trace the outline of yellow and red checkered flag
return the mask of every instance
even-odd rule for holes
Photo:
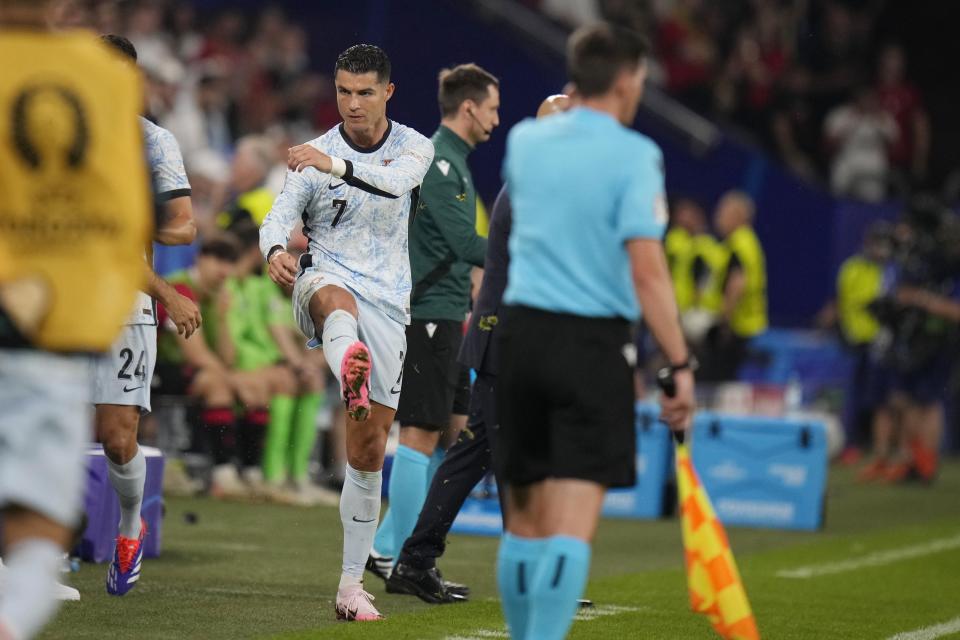
[[[676,466],[681,513],[683,542],[692,610],[706,615],[719,635],[728,640],[760,640],[759,632],[724,529],[716,515],[691,461],[687,445],[678,439],[676,446]]]

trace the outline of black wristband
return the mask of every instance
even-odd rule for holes
[[[698,369],[699,363],[693,355],[690,355],[686,360],[677,364],[670,363],[666,368],[670,370],[671,373],[675,373],[682,370],[688,369],[694,372]]]
[[[271,259],[276,252],[285,250],[283,246],[279,245],[274,245],[269,251],[266,258],[266,262],[269,263]]]

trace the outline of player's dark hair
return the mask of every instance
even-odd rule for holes
[[[130,40],[123,36],[114,34],[101,35],[101,41],[112,48],[116,51],[132,60],[133,62],[137,62],[138,56],[136,49]]]
[[[235,239],[227,235],[216,235],[206,239],[202,244],[199,250],[199,255],[213,257],[227,262],[234,263],[239,259],[240,251],[240,247]]]
[[[575,31],[567,41],[567,69],[570,80],[576,85],[579,94],[584,97],[600,96],[610,90],[618,74],[624,69],[634,71],[647,55],[650,49],[647,39],[639,33],[623,27],[604,23],[582,27]]]
[[[355,74],[362,74],[372,72],[376,72],[378,81],[382,84],[389,82],[391,73],[391,63],[385,52],[378,46],[366,44],[357,44],[347,49],[338,56],[335,66],[334,75],[340,70]]]
[[[450,69],[441,70],[438,77],[438,101],[442,117],[447,117],[455,114],[463,102],[469,99],[477,103],[482,102],[488,95],[490,86],[499,87],[499,82],[497,78],[479,66],[473,63],[459,65]]]
[[[237,221],[229,227],[228,232],[236,238],[242,251],[245,251],[255,246],[259,246],[259,226],[251,218],[247,217]]]

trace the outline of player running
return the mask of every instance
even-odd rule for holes
[[[162,303],[180,332],[189,337],[200,324],[200,313],[195,303],[181,295],[146,264],[148,286],[139,295],[122,331],[106,356],[95,363],[93,373],[96,434],[104,449],[110,482],[118,497],[121,514],[113,559],[107,572],[106,589],[110,595],[122,596],[135,586],[140,577],[143,543],[147,530],[140,514],[146,477],[146,461],[136,441],[140,416],[151,411],[150,392],[156,358],[157,320],[154,299]],[[147,157],[157,201],[163,203],[165,213],[156,229],[154,240],[167,245],[190,244],[196,235],[190,196],[190,188],[177,142],[170,132],[140,116]],[[109,34],[101,39],[133,63],[137,60],[136,50],[126,38]]]
[[[294,316],[312,347],[322,346],[326,360],[341,383],[342,395],[347,407],[347,469],[340,509],[344,532],[342,573],[335,608],[338,619],[368,621],[382,618],[372,603],[373,597],[363,589],[362,577],[379,519],[383,460],[387,436],[394,418],[401,388],[403,361],[406,350],[405,327],[410,321],[409,305],[411,278],[407,243],[409,216],[416,211],[419,187],[434,157],[433,145],[424,135],[386,118],[386,104],[393,94],[389,59],[379,47],[360,44],[343,51],[335,64],[335,82],[342,123],[316,140],[289,149],[286,185],[262,225],[260,247],[269,265],[269,277],[282,286],[293,287]],[[291,230],[302,217],[310,248],[298,263],[286,249]]]

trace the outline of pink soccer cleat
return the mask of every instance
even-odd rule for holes
[[[336,616],[338,620],[366,622],[382,620],[383,617],[372,604],[375,598],[363,589],[362,584],[358,584],[339,588],[335,605]]]
[[[366,421],[370,413],[369,386],[368,382],[372,366],[370,353],[364,342],[358,341],[348,347],[341,364],[341,377],[343,388],[343,398],[346,403],[348,416],[353,420],[360,422]]]

